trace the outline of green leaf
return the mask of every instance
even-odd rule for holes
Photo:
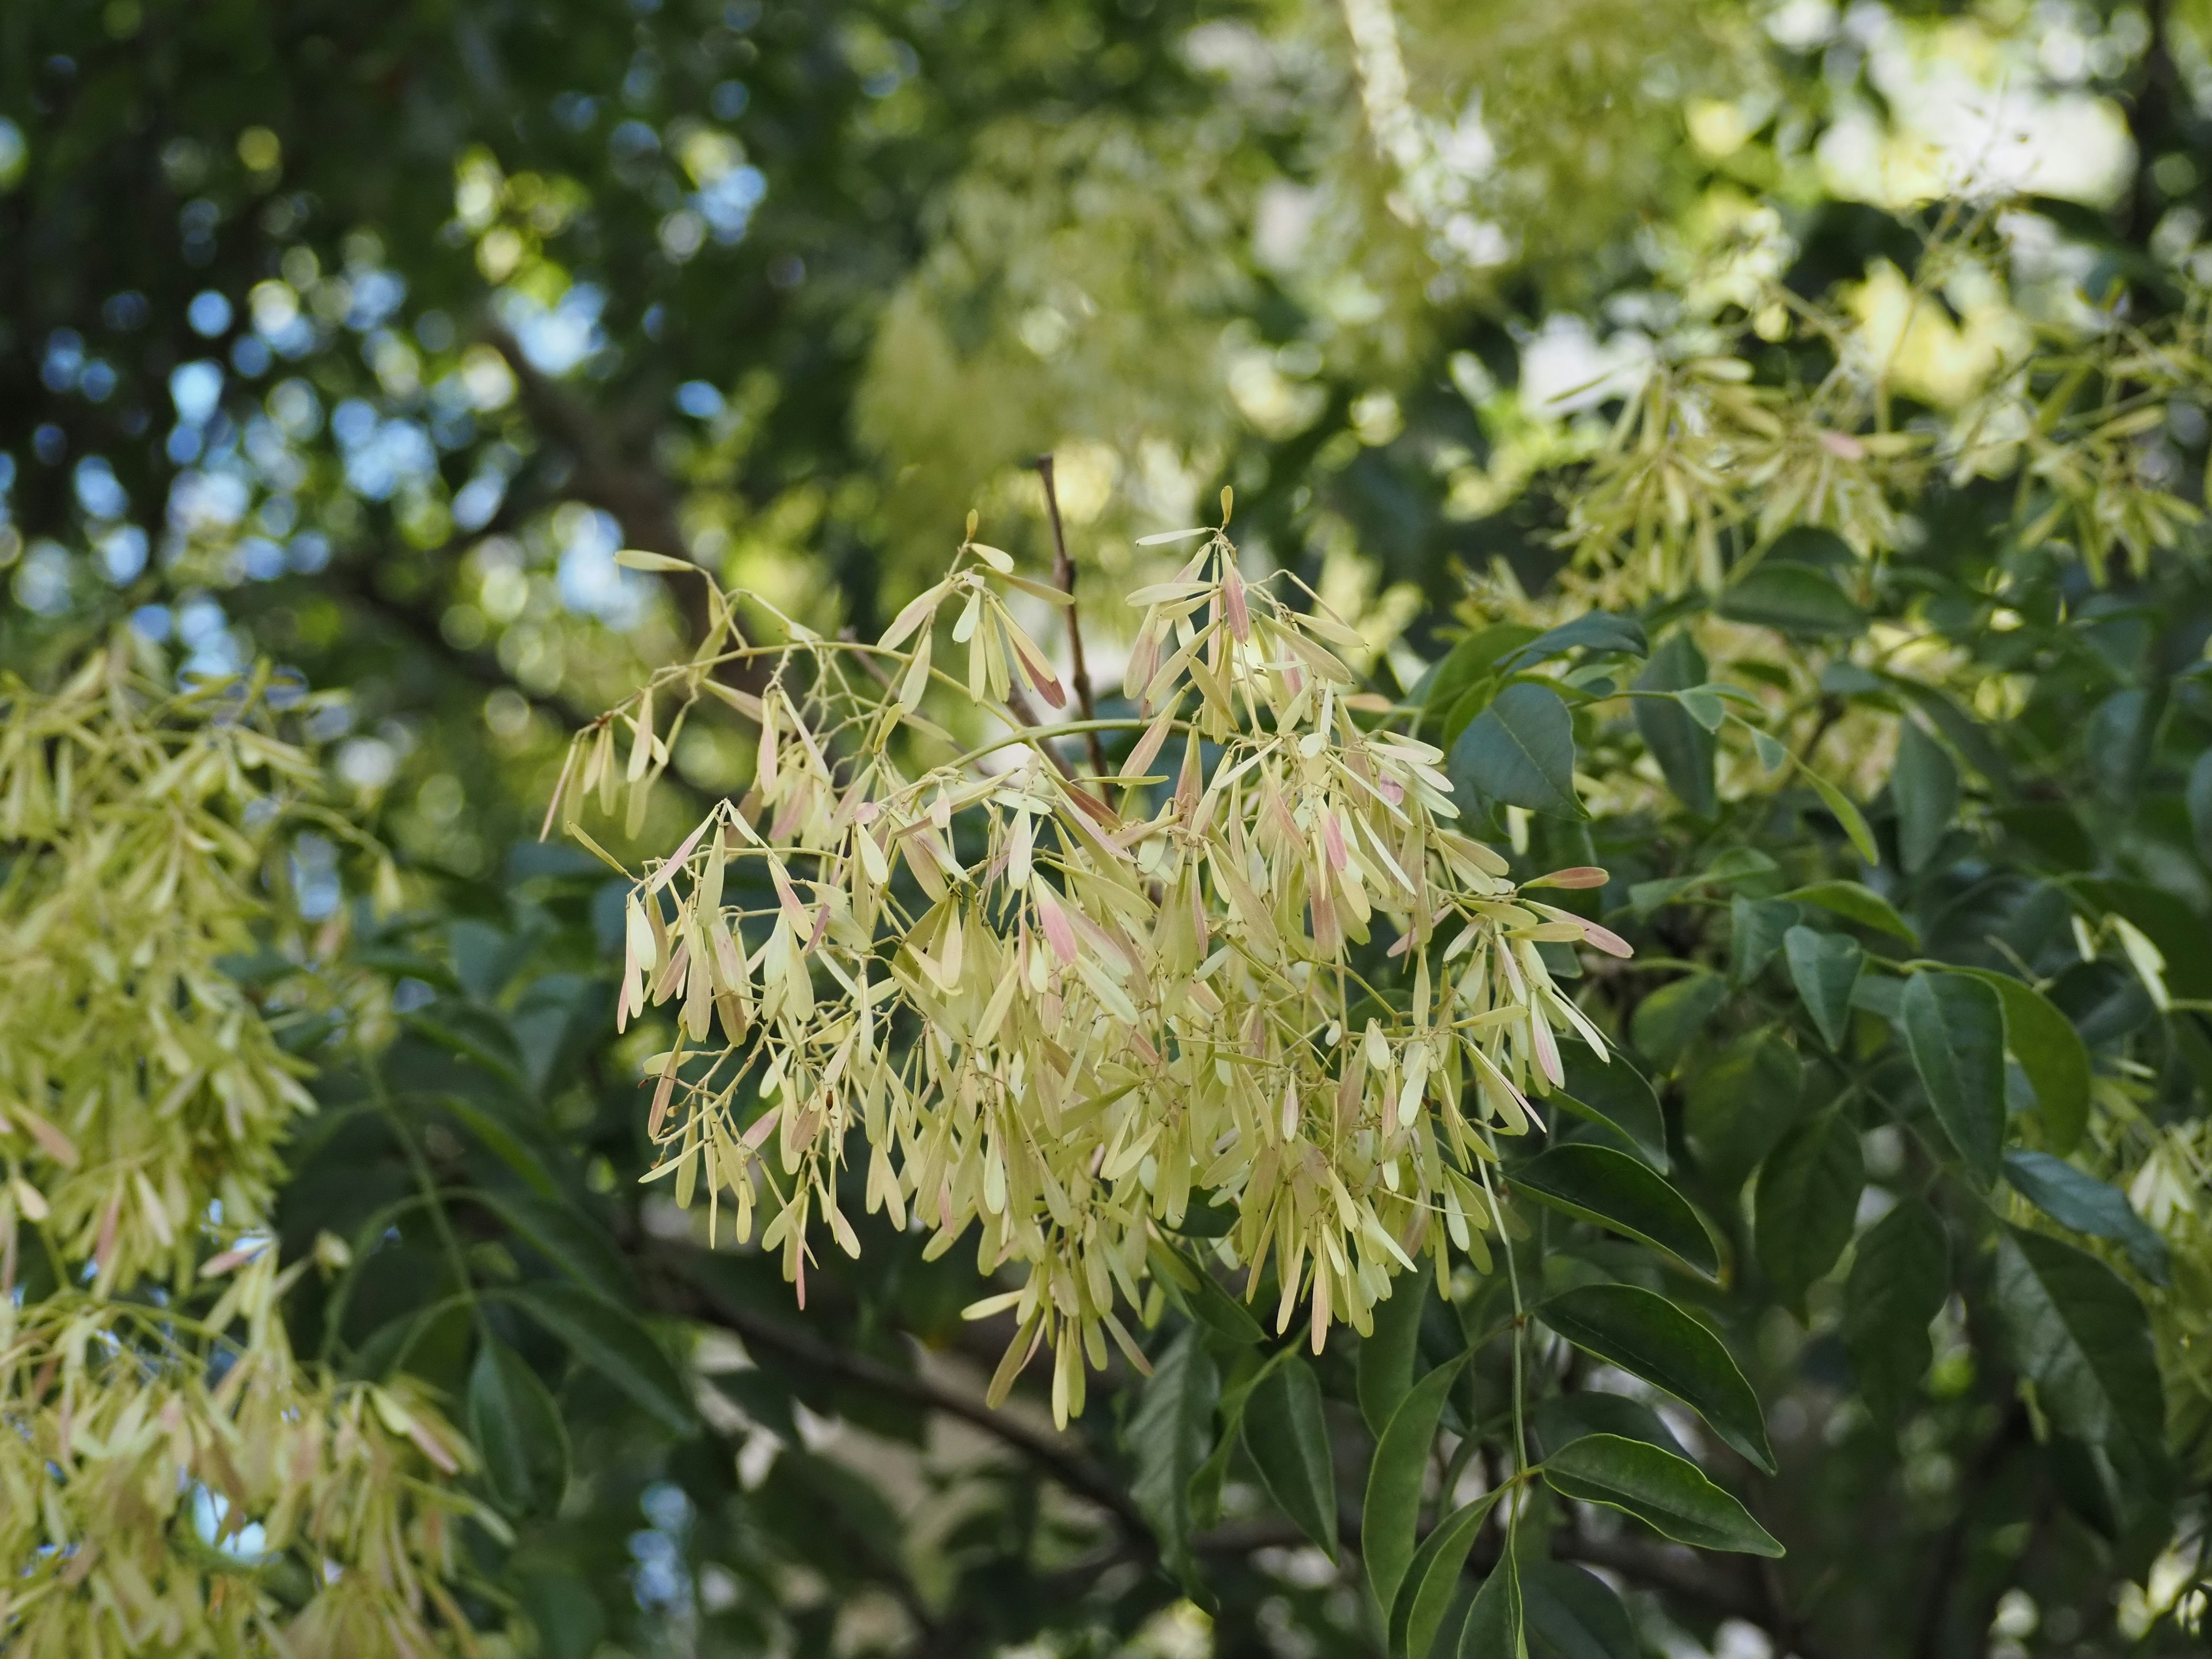
[[[686,1435],[697,1425],[686,1382],[645,1327],[630,1315],[589,1292],[556,1280],[518,1285],[504,1292],[547,1330],[562,1340],[578,1358],[599,1370],[672,1434]]]
[[[1862,1392],[1878,1419],[1893,1422],[1916,1393],[1933,1359],[1929,1327],[1949,1292],[1948,1237],[1938,1216],[1922,1199],[1907,1196],[1859,1239],[1844,1291],[1842,1335]]]
[[[1540,630],[1522,623],[1496,623],[1474,631],[1455,645],[1437,665],[1424,698],[1425,720],[1443,722],[1442,741],[1448,748],[1478,708],[1470,708],[1462,719],[1456,709],[1471,691],[1495,676],[1499,658],[1537,637]]]
[[[1357,1360],[1356,1389],[1362,1415],[1370,1431],[1379,1437],[1413,1383],[1422,1317],[1427,1299],[1429,1281],[1425,1275],[1410,1274],[1391,1280],[1391,1293],[1373,1309],[1373,1333],[1361,1340]]]
[[[1579,1116],[1609,1126],[1628,1139],[1648,1163],[1664,1173],[1668,1164],[1664,1118],[1651,1085],[1619,1054],[1601,1060],[1584,1045],[1576,1044],[1564,1053],[1565,1087],[1550,1097]]]
[[[2157,1285],[2170,1283],[2170,1257],[2166,1243],[2136,1212],[2122,1193],[2060,1159],[2041,1152],[2012,1149],[2004,1154],[2005,1174],[2013,1187],[2052,1219],[2075,1231],[2121,1244],[2139,1272]]]
[[[560,1186],[542,1157],[516,1130],[503,1121],[496,1112],[457,1094],[441,1097],[438,1107],[459,1121],[474,1138],[539,1195],[550,1200],[558,1197]]]
[[[1572,1288],[1536,1305],[1534,1316],[1566,1340],[1679,1398],[1698,1413],[1725,1442],[1771,1474],[1775,1467],[1756,1396],[1718,1336],[1658,1293],[1628,1285],[1599,1284]]]
[[[1590,1572],[1571,1564],[1549,1560],[1524,1562],[1520,1567],[1525,1618],[1535,1659],[1640,1659],[1643,1651],[1630,1613],[1610,1587]]]
[[[1372,1460],[1362,1510],[1362,1552],[1370,1583],[1380,1608],[1392,1607],[1413,1554],[1423,1482],[1431,1447],[1448,1392],[1466,1362],[1464,1354],[1431,1370],[1408,1391],[1381,1436]]]
[[[482,1455],[485,1476],[501,1507],[517,1514],[550,1510],[557,1505],[568,1481],[569,1445],[557,1407],[540,1380],[520,1355],[494,1337],[482,1342],[468,1382],[465,1406],[470,1436]]]
[[[1708,819],[1716,814],[1718,804],[1714,772],[1717,744],[1712,734],[1702,728],[1680,704],[1654,696],[1633,701],[1633,717],[1639,733],[1672,790],[1693,816]],[[1636,682],[1636,690],[1650,692],[1679,691],[1706,683],[1708,677],[1706,660],[1687,633],[1677,632],[1659,647]]]
[[[1835,785],[1801,762],[1797,769],[1838,823],[1865,863],[1871,866],[1880,863],[1877,846],[1860,809]]]
[[[1458,1659],[1528,1659],[1524,1603],[1518,1576],[1517,1552],[1509,1548],[1484,1581],[1472,1602],[1457,1646]]]
[[[1742,1034],[1688,1079],[1683,1121],[1685,1136],[1698,1159],[1722,1187],[1733,1193],[1798,1119],[1802,1103],[1802,1067],[1796,1051],[1778,1030],[1771,1028]]]
[[[1996,988],[2002,1005],[2006,1045],[2022,1068],[2036,1094],[2047,1150],[2062,1157],[2076,1146],[2087,1127],[2092,1083],[2092,1067],[2087,1047],[2071,1021],[2041,993],[2016,978],[1989,969],[1956,969]]]
[[[1513,1187],[1566,1213],[1605,1226],[1674,1255],[1710,1279],[1718,1279],[1719,1261],[1711,1236],[1690,1204],[1657,1173],[1628,1154],[1589,1143],[1561,1144],[1508,1170]]]
[[[1852,637],[1865,629],[1866,616],[1826,574],[1808,566],[1768,559],[1761,562],[1720,594],[1718,613],[1729,620],[1770,627],[1796,638]]]
[[[1556,693],[1542,686],[1523,682],[1508,685],[1457,738],[1449,753],[1449,775],[1455,785],[1479,802],[1505,804],[1549,815],[1573,818],[1584,816],[1573,787],[1575,757],[1571,714]]]
[[[2163,1447],[2165,1413],[2160,1379],[2147,1316],[2135,1292],[2109,1267],[2087,1253],[2053,1238],[2007,1226],[1999,1240],[1995,1275],[1995,1300],[2014,1365],[2036,1385],[2038,1401],[2058,1428],[2089,1443],[2142,1450]]]
[[[1158,1540],[1162,1559],[1195,1596],[1204,1589],[1188,1547],[1192,1526],[1190,1495],[1192,1479],[1211,1450],[1212,1420],[1220,1386],[1217,1370],[1194,1326],[1182,1332],[1157,1362],[1153,1376],[1144,1385],[1124,1436],[1135,1469],[1129,1493]]]
[[[1607,1434],[1648,1442],[1681,1456],[1688,1454],[1656,1413],[1643,1402],[1622,1395],[1585,1389],[1548,1397],[1539,1403],[1531,1417],[1538,1449],[1547,1454],[1571,1442],[1591,1434]]]
[[[2212,864],[2212,748],[2202,752],[2191,767],[2185,793],[2185,804],[2195,845],[2201,860]]]
[[[1187,1253],[1156,1237],[1150,1246],[1149,1255],[1167,1294],[1192,1318],[1229,1342],[1248,1346],[1264,1340],[1263,1329],[1246,1306],[1226,1291],[1201,1261],[1193,1261]]]
[[[1336,1558],[1336,1494],[1334,1464],[1319,1384],[1310,1364],[1295,1356],[1272,1369],[1251,1392],[1243,1417],[1244,1443],[1275,1504],[1333,1560]]]
[[[1568,1498],[1608,1505],[1639,1518],[1667,1537],[1699,1547],[1779,1559],[1785,1550],[1734,1497],[1709,1480],[1695,1464],[1644,1442],[1600,1434],[1564,1446],[1541,1466],[1546,1482]]]
[[[1763,1164],[1756,1188],[1756,1241],[1759,1257],[1785,1300],[1803,1318],[1807,1289],[1832,1269],[1850,1238],[1864,1178],[1861,1140],[1856,1126],[1844,1111],[1832,1108],[1794,1130]]]
[[[1553,628],[1500,657],[1498,665],[1502,672],[1516,672],[1578,647],[1600,654],[1647,655],[1649,647],[1645,632],[1638,620],[1593,611]]]
[[[605,1632],[605,1611],[586,1578],[570,1571],[549,1569],[526,1573],[520,1577],[519,1600],[538,1631],[539,1650],[546,1659],[589,1659],[599,1649]]]
[[[1717,975],[1698,971],[1673,981],[1645,996],[1638,1005],[1631,1023],[1631,1036],[1637,1049],[1659,1073],[1671,1072],[1680,1062],[1693,1040],[1728,997],[1728,983]]]
[[[1933,856],[1956,816],[1960,796],[1960,775],[1953,758],[1911,718],[1901,720],[1898,752],[1889,783],[1897,815],[1899,854],[1906,872],[1919,872]]]
[[[2005,1122],[2002,1006],[1996,990],[1977,978],[1936,970],[1923,970],[1912,975],[1903,994],[1900,1013],[1911,1057],[1936,1115],[1975,1182],[1986,1188],[1996,1176]]]
[[[1784,945],[1786,933],[1803,919],[1801,906],[1786,900],[1756,900],[1740,895],[1732,897],[1730,906],[1730,976],[1739,987],[1755,980]]]
[[[1295,1356],[1296,1350],[1287,1346],[1262,1359],[1255,1350],[1247,1349],[1231,1357],[1229,1375],[1222,1380],[1218,1400],[1218,1432],[1213,1449],[1189,1481],[1188,1492],[1191,1526],[1195,1530],[1216,1525],[1220,1518],[1222,1496],[1236,1450],[1242,1445],[1244,1413],[1252,1391],[1279,1365]]]
[[[568,1201],[532,1193],[472,1189],[468,1198],[494,1212],[531,1246],[583,1286],[620,1305],[634,1302],[638,1288],[627,1264],[602,1229]]]
[[[1864,952],[1857,942],[1846,935],[1826,933],[1800,926],[1789,928],[1784,941],[1791,979],[1815,1026],[1831,1049],[1840,1049],[1848,1033],[1851,1010],[1851,994],[1863,969]]]
[[[1414,1554],[1389,1615],[1389,1650],[1395,1659],[1416,1659],[1431,1652],[1437,1633],[1457,1595],[1461,1575],[1482,1522],[1506,1490],[1498,1488],[1463,1505],[1437,1523]]]
[[[1817,905],[1859,925],[1897,937],[1910,945],[1917,943],[1917,934],[1888,902],[1860,883],[1844,880],[1832,880],[1813,884],[1784,896],[1791,900]]]

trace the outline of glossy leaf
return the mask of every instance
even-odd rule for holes
[[[1449,754],[1450,775],[1455,787],[1465,787],[1476,800],[1513,805],[1553,816],[1579,818],[1583,812],[1573,787],[1575,750],[1571,715],[1558,694],[1542,686],[1523,682],[1507,685],[1455,740]]]
[[[1563,1055],[1565,1087],[1550,1097],[1585,1119],[1604,1123],[1626,1137],[1649,1164],[1663,1173],[1668,1166],[1664,1117],[1650,1083],[1619,1053],[1601,1062],[1583,1045],[1574,1045]]]
[[[1802,1103],[1802,1068],[1796,1049],[1777,1030],[1747,1032],[1690,1077],[1683,1119],[1685,1135],[1698,1160],[1721,1186],[1730,1190],[1739,1186],[1798,1119]]]
[[[605,1230],[564,1200],[530,1192],[476,1190],[469,1194],[471,1200],[494,1212],[530,1246],[571,1277],[579,1285],[619,1305],[634,1301],[637,1290],[635,1279],[618,1252],[610,1244]]]
[[[1994,1281],[1995,1301],[2015,1366],[2036,1384],[2039,1402],[2057,1427],[2091,1444],[2144,1449],[2163,1446],[2165,1411],[2160,1371],[2145,1310],[2133,1291],[2106,1265],[2083,1250],[2041,1235],[2008,1226],[1999,1239]]]
[[[1638,1004],[1630,1028],[1637,1049],[1661,1073],[1673,1072],[1698,1034],[1728,997],[1728,983],[1717,975],[1695,972],[1674,981],[1646,995]]]
[[[1585,1388],[1543,1399],[1531,1414],[1531,1425],[1540,1454],[1547,1455],[1571,1441],[1593,1434],[1607,1434],[1645,1441],[1685,1457],[1688,1453],[1656,1412],[1642,1401],[1623,1395]]]
[[[482,1455],[485,1477],[501,1507],[517,1514],[547,1510],[557,1505],[568,1481],[569,1447],[557,1406],[533,1370],[520,1355],[494,1337],[481,1343],[466,1393],[466,1415],[471,1437]]]
[[[2087,1046],[2071,1021],[2044,994],[2015,977],[1985,969],[1960,969],[1997,990],[2002,1006],[2006,1045],[2026,1073],[2036,1094],[2046,1150],[2063,1157],[2077,1145],[2088,1121],[2093,1072]]]
[[[1372,1459],[1362,1510],[1361,1547],[1369,1583],[1379,1607],[1391,1608],[1413,1555],[1422,1491],[1430,1452],[1446,1396],[1467,1360],[1464,1355],[1432,1369],[1407,1392],[1381,1436]]]
[[[1520,1574],[1529,1644],[1535,1659],[1641,1659],[1642,1650],[1630,1613],[1609,1585],[1589,1571],[1565,1562],[1548,1560],[1522,1562]]]
[[[1752,982],[1783,948],[1787,933],[1801,922],[1804,913],[1799,905],[1788,900],[1756,900],[1740,895],[1732,898],[1730,908],[1730,974],[1738,986]]]
[[[1852,994],[1863,969],[1864,952],[1856,941],[1845,935],[1822,932],[1800,926],[1790,928],[1784,939],[1791,980],[1820,1035],[1832,1049],[1840,1049],[1849,1031]]]
[[[1567,1214],[1601,1224],[1673,1255],[1709,1278],[1718,1277],[1719,1261],[1711,1237],[1692,1207],[1663,1178],[1638,1159],[1607,1147],[1585,1143],[1557,1145],[1533,1159],[1510,1166],[1507,1175],[1513,1187]]]
[[[1418,1357],[1422,1315],[1428,1298],[1428,1279],[1423,1274],[1394,1280],[1391,1295],[1375,1305],[1371,1334],[1360,1340],[1356,1372],[1356,1392],[1363,1419],[1378,1439],[1412,1385]]]
[[[1510,1550],[1486,1577],[1471,1604],[1457,1647],[1458,1659],[1528,1659],[1523,1597],[1517,1573],[1518,1563],[1516,1553]]]
[[[1782,1547],[1734,1497],[1710,1481],[1695,1464],[1641,1441],[1601,1434],[1570,1443],[1542,1464],[1545,1480],[1565,1498],[1612,1506],[1639,1518],[1668,1537],[1703,1548],[1777,1558],[1785,1553]]]
[[[1769,558],[1723,591],[1717,607],[1720,614],[1729,620],[1769,626],[1796,638],[1849,637],[1864,631],[1866,615],[1824,574],[1806,565]]]
[[[2165,1241],[2137,1214],[2124,1194],[2060,1159],[2040,1152],[2014,1148],[2004,1155],[2005,1175],[2014,1188],[2051,1218],[2075,1231],[2120,1243],[2138,1272],[2161,1286],[2170,1282],[2169,1249]]]
[[[1859,1130],[1846,1112],[1832,1108],[1794,1129],[1762,1165],[1755,1190],[1756,1243],[1760,1261],[1787,1302],[1802,1316],[1807,1289],[1832,1268],[1850,1239],[1864,1178]]]
[[[1912,1060],[1937,1120],[1976,1182],[1985,1187],[1995,1180],[2004,1131],[2004,1030],[2002,1004],[1996,990],[1977,978],[1924,969],[1908,981],[1901,1002],[1901,1018]]]
[[[1862,1391],[1878,1418],[1893,1421],[1918,1389],[1933,1358],[1929,1326],[1949,1292],[1948,1237],[1940,1219],[1923,1199],[1905,1198],[1859,1238],[1844,1291],[1842,1335]]]
[[[1457,1595],[1461,1575],[1481,1523],[1504,1493],[1501,1487],[1468,1503],[1438,1522],[1414,1553],[1390,1613],[1389,1650],[1398,1659],[1416,1659],[1431,1652],[1437,1632]]]
[[[1918,935],[1887,901],[1860,883],[1845,880],[1831,880],[1810,884],[1784,896],[1796,902],[1816,905],[1856,924],[1894,936],[1909,944],[1917,944]]]
[[[1333,1560],[1337,1553],[1337,1510],[1334,1467],[1319,1383],[1310,1365],[1295,1354],[1267,1372],[1251,1392],[1243,1415],[1244,1443],[1270,1496],[1302,1531]]]
[[[1577,1346],[1674,1395],[1698,1413],[1724,1441],[1770,1473],[1774,1465],[1757,1398],[1718,1336],[1655,1291],[1625,1285],[1591,1285],[1565,1291],[1537,1305],[1534,1312],[1546,1325]]]

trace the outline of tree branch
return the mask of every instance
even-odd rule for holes
[[[1069,597],[1065,616],[1070,650],[1071,678],[1084,720],[1096,719],[1093,691],[1087,667],[1076,605],[1074,572],[1067,549],[1055,485],[1054,457],[1048,453],[1038,457],[1033,465],[1042,478],[1055,549],[1054,575],[1055,584]],[[1100,733],[1093,731],[1085,733],[1089,757],[1095,774],[1102,778],[1109,775]]]
[[[669,1286],[678,1312],[731,1331],[749,1343],[779,1353],[801,1365],[970,1424],[1031,1462],[1067,1491],[1108,1512],[1131,1543],[1151,1553],[1151,1529],[1127,1492],[1111,1475],[1050,1436],[962,1392],[825,1341],[744,1307],[684,1275]]]

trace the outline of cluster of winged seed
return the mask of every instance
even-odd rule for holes
[[[1132,715],[1030,726],[1016,705],[1066,707],[1068,691],[1008,611],[1000,584],[1065,602],[975,543],[870,647],[812,637],[700,658],[667,678],[693,696],[703,684],[758,720],[757,780],[741,802],[724,803],[630,894],[621,1019],[668,1004],[678,1040],[654,1060],[650,1130],[678,1204],[730,1202],[741,1239],[756,1218],[800,1291],[818,1231],[857,1255],[853,1202],[930,1233],[933,1256],[975,1230],[981,1270],[1023,1280],[970,1314],[1013,1309],[1018,1326],[993,1394],[1048,1348],[1056,1413],[1074,1413],[1111,1340],[1142,1368],[1127,1318],[1155,1316],[1194,1209],[1236,1216],[1210,1249],[1287,1326],[1304,1305],[1316,1351],[1338,1319],[1364,1332],[1395,1276],[1455,1248],[1488,1269],[1496,1135],[1522,1133],[1561,1076],[1560,1037],[1603,1041],[1546,969],[1544,943],[1627,946],[1529,890],[1599,884],[1601,872],[1571,870],[1516,887],[1503,858],[1462,832],[1438,750],[1392,730],[1390,705],[1358,690],[1339,652],[1359,642],[1341,622],[1243,581],[1224,537],[1207,538],[1176,579],[1133,595],[1144,613],[1123,683]],[[1080,775],[1054,754],[1052,740],[1104,727],[1134,738],[1113,776]],[[965,748],[921,710],[997,716],[1006,735]],[[609,719],[630,729],[634,777],[651,776],[649,692]],[[706,669],[738,659],[767,665],[758,693],[714,686]],[[605,727],[579,738],[586,785],[612,774]],[[945,672],[936,626],[947,615],[965,678]],[[865,1181],[842,1182],[847,1159],[866,1159]]]

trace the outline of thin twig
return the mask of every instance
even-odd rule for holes
[[[1069,597],[1065,611],[1071,658],[1071,678],[1084,720],[1095,719],[1094,695],[1088,671],[1075,600],[1074,571],[1067,549],[1055,485],[1054,457],[1048,453],[1039,456],[1033,464],[1042,482],[1055,548],[1054,578],[1056,585]],[[1099,733],[1095,729],[1085,733],[1089,757],[1095,774],[1102,777],[1109,774]]]

